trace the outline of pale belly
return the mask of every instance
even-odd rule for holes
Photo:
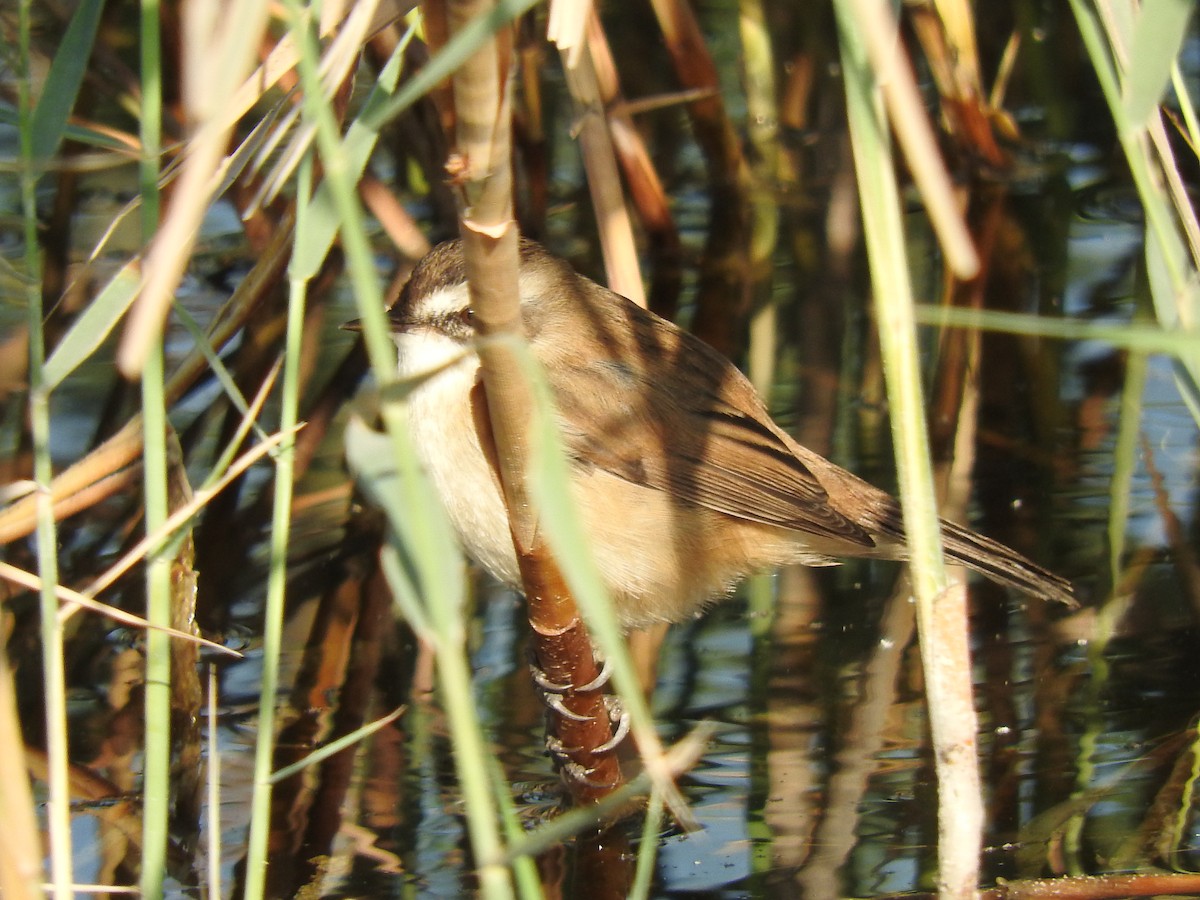
[[[684,620],[729,591],[739,578],[764,566],[800,558],[793,535],[779,529],[739,522],[709,510],[679,504],[662,491],[635,484],[593,467],[574,470],[572,490],[592,554],[625,629]],[[469,396],[478,374],[478,360],[471,355],[434,376],[410,395],[410,420],[415,446],[467,554],[498,579],[519,589],[520,576],[498,478],[479,444]],[[402,353],[401,375],[427,371],[453,358],[444,347],[439,355],[422,342],[417,353]],[[808,561],[820,564],[828,560],[815,557]]]

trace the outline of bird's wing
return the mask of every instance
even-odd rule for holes
[[[640,361],[628,364],[564,356],[554,362],[569,369],[554,379],[557,409],[566,446],[576,465],[596,467],[632,482],[665,491],[682,501],[750,521],[799,530],[869,548],[875,544],[868,532],[832,506],[824,487],[770,419],[749,382],[721,356],[700,341],[639,310],[629,315],[638,337],[631,349],[640,353]],[[690,387],[685,391],[672,390],[682,377]]]

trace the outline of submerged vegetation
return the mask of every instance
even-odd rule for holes
[[[1070,7],[909,2],[898,23],[883,0],[599,7],[561,2],[356,3],[33,4],[5,11],[3,342],[0,705],[0,896],[17,898],[108,891],[219,897],[396,893],[645,896],[677,890],[820,896],[932,888],[949,897],[975,892],[1194,893],[1194,704],[1125,730],[1107,719],[1122,689],[1120,641],[1148,618],[1143,654],[1195,636],[1194,496],[1194,450],[1199,401],[1200,232],[1189,193],[1200,135],[1184,68],[1192,3],[1071,0]],[[676,700],[680,679],[668,673],[653,712],[641,687],[706,641],[619,634],[576,528],[540,375],[518,348],[500,363],[517,393],[516,447],[503,455],[515,534],[535,533],[529,629],[488,643],[513,599],[465,568],[438,503],[414,460],[384,312],[431,243],[463,231],[488,247],[515,237],[514,222],[620,292],[676,319],[738,361],[820,453],[891,478],[878,456],[892,448],[914,561],[891,597],[872,569],[789,573],[748,587],[745,720],[731,743],[745,757],[748,851],[694,809],[720,781],[721,766],[685,775],[734,726],[722,704]],[[995,534],[1076,581],[1088,610],[1008,609],[998,588],[980,588],[972,632],[966,584],[943,565],[935,519],[971,511]],[[550,719],[570,764],[559,784],[542,756],[543,708],[522,665],[528,647],[554,681],[581,684],[597,675],[588,640],[599,645],[633,727],[621,767],[598,693],[584,726]],[[1115,167],[1122,211],[1094,273],[1067,252],[1067,230],[1107,198],[1078,190],[1082,169]],[[736,876],[697,887],[656,856],[699,820]],[[1097,777],[1113,744],[1150,742],[1119,778]],[[871,777],[888,803],[921,794],[905,814],[866,822]],[[1200,696],[1184,670],[1144,689],[1193,704]],[[1167,429],[1142,405],[1149,386],[1175,406]],[[922,777],[891,790],[904,754]],[[1122,795],[1119,828],[1094,811]],[[1073,295],[1113,300],[1103,319]],[[1105,348],[1080,363],[1063,346]]]

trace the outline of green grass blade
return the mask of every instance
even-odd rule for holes
[[[283,638],[283,627],[294,476],[295,441],[293,432],[281,445],[277,453],[269,550],[270,556],[266,600],[264,605],[260,697],[258,712],[258,730],[255,747],[251,821],[246,856],[245,897],[254,898],[263,896],[271,820],[272,768],[275,745],[275,719]],[[289,289],[280,416],[281,430],[294,429],[298,419],[304,317],[307,300],[308,278],[289,269]],[[312,221],[310,204],[314,163],[310,152],[302,161],[298,175],[296,235],[303,233]]]
[[[172,304],[176,316],[191,336],[195,346],[205,358],[212,372],[232,405],[244,417],[249,416],[249,404],[226,366],[199,325],[186,309],[177,301]],[[260,438],[265,440],[267,436],[259,423],[255,422],[251,425]]]
[[[1180,342],[1174,354],[1179,363],[1175,369],[1175,380],[1181,394],[1193,410],[1200,404],[1200,335],[1196,331],[1197,320],[1195,316],[1200,313],[1200,285],[1193,270],[1181,286],[1171,277],[1174,271],[1189,271],[1190,264],[1186,249],[1180,239],[1161,241],[1147,240],[1145,244],[1145,257],[1151,298],[1159,322],[1172,333],[1188,336],[1190,340]]]
[[[651,896],[654,873],[654,863],[657,857],[656,850],[664,812],[664,800],[662,794],[656,790],[651,793],[644,817],[643,827],[637,855],[637,863],[629,896],[631,900],[643,900]]]
[[[1146,219],[1146,256],[1152,296],[1159,321],[1167,328],[1178,326],[1192,331],[1200,321],[1200,289],[1194,256],[1200,249],[1187,245],[1181,223],[1181,215],[1191,221],[1192,211],[1176,207],[1164,183],[1164,166],[1174,166],[1174,161],[1157,156],[1152,138],[1161,131],[1153,104],[1144,119],[1131,120],[1126,103],[1129,73],[1113,50],[1114,42],[1126,47],[1136,40],[1143,44],[1150,38],[1137,36],[1138,28],[1161,29],[1157,16],[1163,16],[1162,22],[1178,21],[1182,11],[1173,6],[1178,0],[1172,0],[1147,23],[1132,17],[1132,3],[1114,3],[1108,8],[1117,15],[1102,21],[1091,5],[1082,0],[1069,0],[1084,44],[1110,110]],[[1181,369],[1177,382],[1194,416],[1200,409],[1200,353],[1190,352],[1177,356]],[[1138,111],[1145,111],[1145,96],[1137,100]],[[1152,64],[1135,61],[1132,71]],[[1116,34],[1107,33],[1104,26],[1111,24]],[[1169,66],[1176,58],[1171,55],[1165,62]],[[1162,48],[1142,52],[1163,53]],[[1137,90],[1143,95],[1150,89],[1143,87]],[[1141,16],[1151,4],[1143,4]]]
[[[383,567],[397,603],[418,636],[429,641],[434,638],[434,624],[421,597],[427,597],[426,588],[433,581],[448,582],[451,596],[461,597],[465,589],[462,579],[462,561],[439,501],[424,478],[414,478],[412,469],[405,472],[394,464],[390,438],[369,428],[356,416],[346,425],[345,448],[347,461],[357,483],[373,504],[383,511],[396,535],[382,556]],[[444,550],[423,559],[416,559],[410,550],[418,545],[415,539],[417,530],[433,531]],[[409,514],[414,509],[424,510],[420,517]],[[455,607],[451,614],[461,616],[464,610]]]
[[[50,393],[44,383],[44,342],[42,296],[42,266],[36,192],[38,174],[33,150],[31,36],[31,0],[22,0],[18,7],[18,45],[19,183],[24,248],[24,300],[26,304],[29,356],[29,416],[33,458],[33,478],[38,487],[36,538],[36,554],[41,586],[39,597],[39,612],[49,797],[46,815],[49,844],[51,890],[55,900],[69,900],[73,897],[71,817],[63,629],[55,587],[58,583],[57,528],[51,498],[53,470],[50,448]]]
[[[612,671],[612,681],[630,717],[631,728],[643,753],[658,746],[653,717],[643,692],[623,634],[594,557],[574,500],[569,466],[559,433],[548,383],[525,341],[510,341],[512,348],[516,352],[533,387],[534,420],[531,426],[529,487],[542,521],[545,537],[586,622],[589,634],[597,643]]]
[[[416,31],[411,26],[398,44],[376,81],[361,113],[348,129],[343,141],[348,166],[357,180],[365,169],[379,136],[379,126],[367,124],[372,111],[383,105],[393,94],[402,70],[404,52]],[[339,221],[332,196],[330,183],[326,181],[319,186],[313,199],[314,221],[301,243],[298,237],[293,265],[305,265],[310,278],[316,273],[326,257],[337,233]]]
[[[1136,323],[1112,325],[1103,323],[1051,318],[1032,314],[956,308],[925,304],[916,306],[916,318],[919,323],[944,327],[967,327],[1009,333],[1069,340],[1095,340],[1130,350],[1171,355],[1195,354],[1200,350],[1200,335],[1181,331],[1168,330],[1156,325]]]
[[[347,734],[322,746],[295,763],[273,772],[270,779],[272,783],[276,784],[358,743],[396,720],[408,708],[402,706],[385,716],[362,726]]]
[[[1200,153],[1200,123],[1183,73],[1177,59],[1171,70],[1172,88],[1181,111],[1186,131],[1186,136],[1193,154]]]
[[[142,857],[139,884],[143,897],[152,900],[163,896],[169,831],[171,752],[171,667],[169,638],[159,629],[146,634],[146,682],[144,694],[145,725],[143,781]],[[162,105],[161,21],[158,0],[142,0],[140,18],[142,107],[140,121],[142,145],[139,174],[143,244],[149,244],[158,228],[160,205],[158,180]],[[164,365],[162,341],[154,341],[147,351],[141,384],[144,442],[143,448],[145,529],[151,535],[163,526],[169,515],[167,435],[168,425],[164,392]],[[146,568],[146,620],[161,627],[171,625],[171,560],[165,547],[148,558]]]
[[[1155,0],[1141,5],[1133,25],[1129,53],[1129,63],[1122,91],[1122,104],[1125,118],[1134,126],[1144,126],[1157,111],[1171,77],[1171,72],[1187,34],[1188,23],[1193,7],[1193,0]]]
[[[115,274],[74,322],[58,343],[46,363],[44,374],[49,390],[56,387],[99,348],[136,297],[140,284],[137,259],[127,263]]]
[[[33,115],[33,152],[36,160],[45,160],[55,154],[62,140],[68,116],[74,107],[92,50],[104,4],[103,0],[81,0],[55,54],[39,101]]]
[[[886,121],[878,102],[877,73],[870,69],[862,32],[868,20],[891,15],[883,0],[838,0],[835,5],[847,103],[847,112],[885,379],[920,642],[927,709],[938,788],[938,893],[944,897],[971,897],[978,883],[983,821],[983,806],[974,741],[978,730],[973,704],[965,590],[956,590],[950,585],[943,558],[921,381],[910,268],[907,257],[901,201]]]
[[[111,135],[85,126],[67,123],[63,126],[62,133],[63,137],[80,144],[102,150],[117,151],[129,156],[133,155],[134,151],[130,144],[115,138]],[[20,117],[16,111],[6,106],[0,106],[0,124],[16,127],[20,126]],[[127,160],[113,161],[113,165],[125,165]],[[0,171],[6,171],[8,164],[0,163]]]

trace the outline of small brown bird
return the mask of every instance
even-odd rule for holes
[[[901,511],[894,498],[797,443],[773,421],[751,384],[729,361],[695,337],[579,274],[535,243],[522,240],[520,252],[520,301],[525,334],[551,385],[559,426],[571,462],[574,493],[598,564],[625,629],[686,619],[729,591],[745,574],[782,564],[833,565],[840,557],[907,558]],[[442,368],[409,395],[416,448],[468,553],[500,580],[519,587],[520,578],[497,474],[482,446],[477,424],[486,416],[461,244],[456,240],[438,246],[421,260],[390,314],[402,377]],[[940,523],[947,557],[1024,593],[1073,603],[1070,584],[1001,544],[945,520]]]

